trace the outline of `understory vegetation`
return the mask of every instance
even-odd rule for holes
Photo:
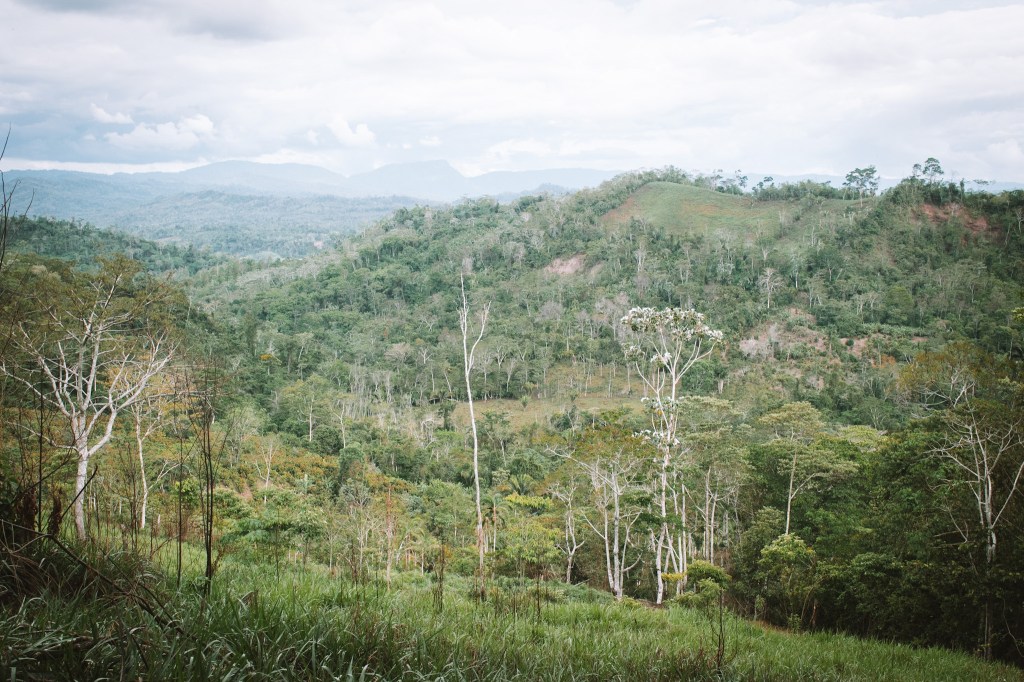
[[[53,221],[12,217],[5,194],[0,262],[0,519],[0,646],[7,675],[135,679],[1019,679],[1024,631],[1024,385],[1022,379],[1024,191],[991,195],[943,181],[941,166],[931,158],[908,179],[877,197],[873,167],[850,173],[847,186],[758,184],[667,169],[626,175],[574,195],[401,208],[361,234],[306,260],[257,263]]]
[[[87,550],[88,570],[60,550],[41,544],[7,556],[2,570],[5,583],[17,582],[21,592],[17,608],[6,608],[0,633],[5,679],[33,679],[41,673],[61,679],[225,680],[230,679],[323,680],[635,680],[937,680],[1015,680],[1020,671],[940,649],[918,649],[826,633],[797,635],[751,623],[726,612],[722,617],[723,654],[717,652],[717,609],[671,607],[657,610],[635,601],[616,603],[602,592],[581,586],[513,580],[495,581],[485,602],[475,599],[470,579],[448,577],[440,587],[436,575],[405,573],[389,587],[379,580],[355,582],[320,569],[289,565],[277,573],[263,565],[227,559],[208,594],[203,597],[201,559],[190,550],[181,584],[132,552]]]

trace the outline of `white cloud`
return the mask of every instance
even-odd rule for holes
[[[94,103],[90,104],[90,110],[94,120],[102,123],[115,124],[129,124],[133,123],[132,116],[119,112],[113,114],[109,113]]]
[[[214,131],[214,124],[207,116],[200,114],[185,119],[178,124],[180,129],[185,130],[200,135],[211,135]]]
[[[150,163],[173,151],[185,158],[271,158],[279,152],[315,146],[351,173],[379,164],[435,157],[439,146],[454,163],[490,169],[575,165],[623,169],[674,164],[687,168],[741,167],[780,173],[830,167],[839,172],[874,163],[881,172],[900,174],[927,156],[946,153],[966,177],[1024,175],[1008,140],[1024,141],[1024,43],[1016,36],[1024,22],[1024,4],[979,0],[908,0],[898,3],[721,0],[713,5],[695,0],[526,0],[513,4],[450,0],[354,0],[340,4],[312,0],[259,0],[251,12],[244,0],[211,5],[208,0],[106,0],[85,11],[69,0],[33,3],[0,0],[0,12],[15,27],[0,55],[0,112],[17,127],[31,128],[40,159],[87,152],[95,162],[116,146],[117,159]],[[106,125],[133,125],[131,132],[111,133]],[[80,145],[90,135],[111,144]],[[340,112],[327,126],[324,112]]]
[[[196,148],[203,139],[213,134],[214,126],[210,118],[200,114],[182,120],[176,123],[171,122],[152,124],[139,124],[129,133],[108,133],[103,137],[113,145],[119,148],[132,151],[166,151],[179,152]]]
[[[1012,173],[1019,173],[1021,168],[1024,168],[1024,151],[1019,140],[1015,139],[1008,139],[988,145],[986,149],[987,155],[991,158],[993,166],[1000,170],[1000,176],[995,179],[1018,179],[1019,177],[1008,176]]]
[[[375,143],[376,136],[365,123],[358,123],[354,131],[346,120],[338,118],[331,122],[328,126],[331,131],[339,142],[343,145],[349,147],[366,147],[371,146]]]
[[[521,156],[528,156],[544,158],[552,155],[554,151],[551,145],[541,140],[530,138],[532,139],[513,139],[505,140],[489,147],[483,155],[496,160],[506,160]]]

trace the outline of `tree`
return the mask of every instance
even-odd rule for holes
[[[258,453],[254,463],[257,475],[262,480],[263,488],[263,504],[266,505],[267,501],[268,490],[270,487],[272,468],[275,457],[282,448],[281,438],[276,434],[269,434],[259,439]]]
[[[689,487],[696,514],[703,524],[701,547],[704,559],[713,564],[718,540],[716,535],[720,518],[728,519],[729,504],[735,505],[744,476],[742,439],[738,437],[733,424],[738,416],[729,402],[714,398],[687,396],[680,403],[680,419],[686,430],[681,439],[690,456],[692,473],[700,482]]]
[[[14,198],[18,183],[14,182],[9,189],[2,170],[0,168],[0,271],[4,266],[7,249],[10,241]],[[4,157],[10,137],[10,127],[3,144],[0,148],[0,161]],[[28,213],[31,203],[25,208],[24,214]]]
[[[580,483],[575,477],[571,477],[563,484],[557,484],[551,487],[549,491],[552,497],[560,501],[565,506],[563,529],[563,540],[556,546],[566,557],[565,583],[571,584],[574,561],[577,551],[585,544],[585,540],[580,540],[577,536],[577,524],[576,515],[579,511],[576,505],[578,490]]]
[[[977,527],[982,533],[986,564],[990,566],[995,563],[999,529],[1005,519],[1005,513],[1020,489],[1024,472],[1024,410],[1021,410],[1019,395],[1003,395],[1003,400],[972,398],[945,413],[942,418],[946,429],[943,443],[932,452],[952,467],[948,480],[951,486],[965,486],[972,498],[977,516]],[[971,536],[971,530],[965,525],[957,522],[957,530],[967,542]],[[1016,385],[1014,393],[1021,389]]]
[[[215,520],[215,495],[218,466],[231,428],[224,429],[218,445],[214,433],[215,409],[223,376],[216,362],[190,365],[186,370],[182,388],[199,464],[198,471],[200,478],[200,493],[199,497],[202,517],[202,527],[205,556],[205,581],[203,585],[204,597],[209,598],[215,568],[213,560],[213,540]]]
[[[543,517],[537,515],[549,510],[553,503],[547,498],[512,494],[508,499],[510,509],[502,548],[499,553],[516,572],[520,578],[531,577],[538,579],[559,557],[558,532],[546,526]]]
[[[915,165],[915,171],[919,170],[929,184],[933,184],[939,181],[944,172],[939,161],[933,157],[929,157],[925,162],[923,167]]]
[[[138,529],[146,529],[148,502],[150,492],[169,471],[168,467],[164,466],[151,485],[147,477],[144,444],[158,429],[162,428],[175,408],[173,397],[173,382],[163,382],[159,376],[152,380],[139,399],[128,407],[133,421],[140,475],[142,499],[138,522]]]
[[[941,442],[929,452],[941,464],[946,486],[954,503],[965,491],[966,505],[949,504],[950,521],[965,544],[978,542],[984,551],[982,575],[987,581],[996,565],[1000,532],[1012,516],[1011,511],[1024,483],[1024,387],[1013,363],[996,358],[966,343],[956,343],[937,353],[922,353],[904,371],[900,379],[906,391],[929,406],[941,408]],[[985,609],[982,617],[983,645],[986,657],[990,657],[994,631],[991,593],[986,589]]]
[[[766,267],[762,273],[758,280],[758,285],[766,297],[766,308],[770,310],[772,294],[783,285],[783,281],[774,268],[770,267]]]
[[[294,414],[300,415],[305,425],[306,436],[307,442],[312,442],[315,429],[329,405],[329,400],[331,393],[331,385],[326,379],[317,374],[312,374],[306,379],[300,379],[285,387],[281,392],[281,405],[289,413],[289,417]]]
[[[824,432],[824,425],[818,410],[805,401],[788,404],[760,418],[759,422],[773,430],[775,438],[768,446],[775,460],[778,470],[787,480],[786,507],[784,535],[790,534],[792,504],[799,494],[848,474],[856,468],[856,464],[848,461],[824,443],[814,442]]]
[[[861,205],[863,205],[863,199],[865,195],[874,196],[877,191],[879,183],[876,167],[872,165],[864,168],[856,168],[848,173],[845,178],[844,187],[851,190],[856,191]]]
[[[593,507],[597,518],[582,514],[586,523],[602,541],[604,549],[606,576],[609,587],[617,600],[621,600],[624,595],[625,576],[641,560],[639,555],[631,564],[627,564],[627,552],[631,544],[632,529],[641,516],[642,508],[629,500],[632,495],[640,490],[638,477],[644,462],[630,447],[619,447],[610,453],[600,453],[592,458],[582,459],[572,458],[586,473],[591,482]]]
[[[758,567],[767,592],[768,603],[781,609],[790,627],[798,626],[807,618],[807,610],[819,581],[817,574],[815,552],[799,537],[787,533],[777,538],[761,551]]]
[[[636,342],[627,347],[626,358],[632,361],[646,388],[645,404],[648,409],[652,427],[643,433],[644,439],[657,447],[661,454],[658,478],[658,509],[661,524],[655,543],[655,557],[657,581],[657,603],[663,603],[665,582],[662,576],[672,561],[678,573],[685,573],[688,551],[685,531],[671,532],[668,513],[669,475],[681,445],[677,432],[679,423],[677,414],[682,379],[696,363],[709,356],[714,347],[723,337],[722,332],[707,325],[703,314],[692,309],[668,308],[659,311],[652,308],[632,308],[622,319],[622,324],[634,333]],[[685,505],[686,493],[684,488],[680,497],[683,506],[675,512],[685,527]]]
[[[465,379],[473,445],[473,469],[477,518],[476,534],[478,547],[480,591],[482,596],[484,591],[485,549],[484,527],[481,497],[479,465],[479,439],[474,409],[471,381],[471,373],[474,366],[476,350],[485,332],[489,311],[489,303],[479,314],[480,329],[475,341],[469,346],[470,310],[466,295],[464,277],[460,276],[462,306],[460,310],[459,322],[462,335],[464,379]]]
[[[77,455],[74,510],[76,530],[80,539],[86,538],[84,492],[89,478],[89,459],[109,442],[120,414],[141,399],[151,381],[167,366],[174,354],[174,347],[155,310],[169,295],[165,286],[136,286],[141,264],[120,257],[101,263],[100,271],[94,275],[80,275],[69,270],[54,272],[40,265],[33,269],[35,279],[28,285],[40,295],[34,315],[17,323],[12,343],[26,364],[35,367],[35,373],[5,357],[0,369],[67,418],[71,433],[71,447]],[[42,383],[34,378],[42,375]]]

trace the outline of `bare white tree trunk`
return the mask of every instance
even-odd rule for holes
[[[600,518],[597,524],[584,514],[585,523],[603,540],[606,574],[610,590],[618,601],[624,597],[625,576],[641,560],[639,555],[632,564],[626,565],[626,555],[631,543],[632,527],[640,515],[640,509],[622,506],[627,493],[638,489],[633,477],[641,464],[641,460],[628,460],[620,449],[613,458],[604,463],[600,458],[593,462],[575,461],[582,466],[590,478],[594,497],[594,504]]]
[[[662,575],[673,559],[678,569],[686,571],[689,540],[684,529],[677,536],[670,530],[667,504],[669,493],[669,475],[675,455],[680,448],[677,413],[681,379],[697,362],[709,355],[722,336],[720,331],[711,329],[704,321],[704,315],[691,309],[667,308],[663,310],[648,308],[633,308],[622,319],[622,323],[637,335],[639,343],[629,346],[626,351],[627,359],[632,360],[645,389],[645,404],[650,414],[652,428],[643,434],[645,439],[658,448],[661,454],[657,483],[657,509],[661,516],[661,525],[654,542],[657,585],[656,601],[663,604],[666,583]],[[685,529],[685,483],[680,482],[683,500],[682,521]]]
[[[977,515],[977,522],[984,539],[986,573],[995,566],[999,531],[1004,513],[1021,489],[1024,478],[1024,414],[1017,405],[987,404],[967,398],[959,406],[947,411],[946,422],[949,433],[947,442],[933,452],[952,464],[957,476],[950,481],[950,486],[965,485],[974,499]],[[984,607],[983,620],[984,653],[986,658],[992,658],[992,639],[994,631],[992,597],[988,596]],[[966,541],[971,533],[972,522],[958,522],[954,519],[958,530]]]
[[[155,391],[147,391],[143,397],[129,407],[134,421],[136,444],[140,468],[140,476],[142,485],[141,492],[142,497],[138,527],[145,530],[147,519],[149,494],[152,489],[166,473],[166,469],[159,474],[154,482],[150,484],[147,477],[144,453],[144,445],[146,440],[159,428],[165,423],[168,413],[169,405],[166,401],[171,389],[164,391],[156,386]]]
[[[566,556],[566,567],[565,580],[566,584],[571,584],[572,572],[576,552],[586,543],[577,539],[576,512],[574,505],[577,486],[575,481],[565,488],[557,486],[551,490],[551,494],[565,504],[566,508],[563,531],[563,542],[559,548]]]
[[[460,311],[460,328],[462,333],[464,366],[464,373],[473,444],[473,463],[475,498],[477,517],[477,526],[476,531],[478,550],[480,587],[482,595],[485,566],[485,540],[479,469],[479,439],[475,416],[471,382],[471,373],[474,365],[475,353],[485,331],[489,310],[489,304],[479,313],[480,329],[475,342],[469,345],[469,322],[470,312],[465,290],[464,278],[460,276],[462,307]]]
[[[272,462],[276,454],[277,450],[279,444],[275,436],[268,436],[262,440],[260,447],[260,453],[263,463],[263,468],[258,460],[254,463],[257,471],[257,475],[263,479],[263,504],[266,505],[268,497],[267,492],[270,486]]]
[[[60,290],[53,303],[39,318],[20,322],[11,340],[19,350],[29,357],[42,375],[43,382],[4,361],[0,365],[0,372],[19,382],[68,419],[72,437],[71,447],[77,454],[74,513],[76,530],[80,539],[85,539],[85,496],[90,458],[109,442],[120,413],[141,399],[149,383],[171,360],[173,350],[163,334],[146,328],[136,329],[136,324],[145,319],[146,308],[156,302],[156,297],[133,296],[129,286],[138,269],[126,261],[112,264],[86,285],[75,281]]]

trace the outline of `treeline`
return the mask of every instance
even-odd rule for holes
[[[99,257],[110,258],[120,254],[142,263],[152,273],[172,273],[182,279],[193,277],[201,271],[216,267],[228,262],[228,257],[213,254],[207,249],[172,244],[161,245],[151,240],[117,231],[97,229],[91,225],[73,221],[18,216],[10,219],[8,244],[12,252],[33,254],[41,257],[88,263]]]

